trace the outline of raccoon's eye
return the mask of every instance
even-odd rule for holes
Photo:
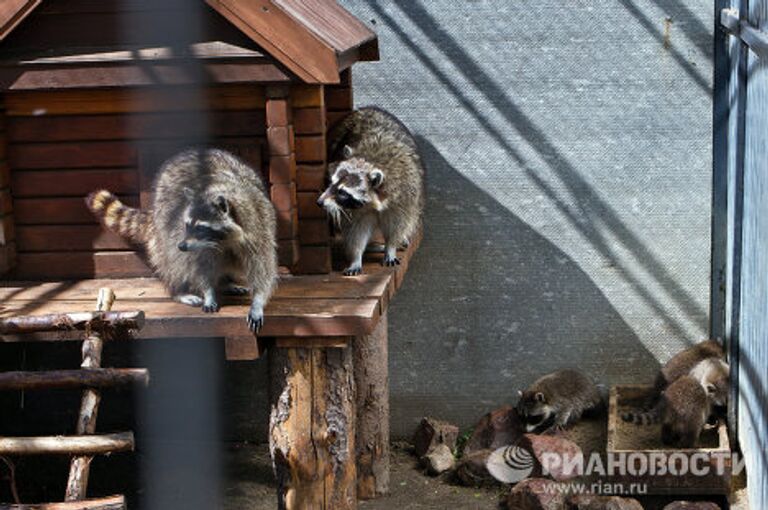
[[[347,191],[346,191],[342,189],[339,189],[337,192],[337,197],[342,200],[344,200],[352,197],[351,196]]]

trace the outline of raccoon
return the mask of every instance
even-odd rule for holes
[[[319,206],[323,207],[341,229],[349,264],[343,273],[348,276],[361,274],[363,253],[376,228],[380,228],[385,240],[385,256],[382,265],[393,266],[401,264],[395,253],[403,243],[407,243],[418,226],[423,208],[424,196],[423,185],[424,171],[415,141],[407,129],[392,115],[378,108],[366,107],[352,113],[342,120],[329,136],[329,172],[330,184],[317,201]]]
[[[704,388],[713,407],[723,407],[727,405],[729,390],[729,366],[726,362],[719,358],[712,357],[701,361],[690,371],[690,376],[699,381],[703,388]]]
[[[87,205],[107,228],[144,247],[149,262],[177,301],[193,306],[201,306],[204,312],[215,312],[219,310],[217,291],[237,295],[246,295],[249,289],[240,285],[245,284],[251,287],[252,303],[247,319],[248,327],[256,333],[263,325],[263,309],[275,286],[277,275],[275,212],[255,171],[230,153],[216,149],[190,149],[176,155],[163,164],[157,177],[153,202],[149,210],[134,209],[123,204],[110,192],[103,190],[92,193],[86,198]]]
[[[707,427],[711,411],[711,400],[700,381],[688,374],[679,378],[669,385],[662,394],[660,403],[661,411],[662,431],[661,436],[663,444],[684,448],[694,448],[697,444],[701,431]]]
[[[649,424],[658,422],[658,406],[661,395],[668,385],[683,376],[689,375],[692,369],[700,362],[709,358],[725,360],[725,353],[719,343],[713,340],[706,340],[699,343],[678,353],[667,362],[658,373],[654,382],[654,386],[641,409],[636,409],[622,414],[622,420],[638,424]]]
[[[579,420],[585,412],[599,409],[605,404],[599,388],[589,377],[579,371],[571,369],[561,369],[542,377],[533,383],[527,390],[518,392],[519,398],[517,409],[518,415],[524,423],[527,432],[540,432],[554,427],[563,428]]]

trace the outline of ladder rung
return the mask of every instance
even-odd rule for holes
[[[0,510],[124,510],[127,508],[124,496],[120,495],[106,497],[95,499],[90,499],[79,501],[55,503],[15,504],[6,504],[0,503]]]
[[[135,330],[141,329],[144,324],[145,316],[143,311],[133,311],[115,312],[109,311],[107,312],[87,312],[52,314],[33,316],[19,316],[0,319],[0,335],[14,335],[56,331],[83,330],[90,326],[95,331],[105,327],[114,329]]]
[[[147,369],[141,368],[127,369],[105,368],[97,368],[93,369],[44,371],[22,371],[0,372],[0,391],[75,388],[101,388],[138,383],[146,386],[149,381],[149,374]]]
[[[42,455],[94,455],[125,451],[132,451],[134,447],[134,436],[132,432],[124,432],[115,434],[97,435],[69,436],[10,437],[0,437],[0,455],[17,456]]]

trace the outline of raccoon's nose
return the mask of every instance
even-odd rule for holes
[[[324,200],[322,196],[318,198],[316,202],[319,207],[323,207],[324,203]]]
[[[186,241],[181,241],[178,245],[178,249],[181,251],[187,251],[188,247]]]

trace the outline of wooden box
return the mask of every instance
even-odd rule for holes
[[[698,448],[688,449],[676,449],[665,446],[661,441],[661,425],[637,425],[622,421],[621,414],[629,409],[641,406],[644,398],[653,390],[651,385],[621,385],[612,387],[610,394],[607,445],[607,455],[616,458],[636,459],[634,473],[627,469],[627,473],[614,476],[611,481],[625,484],[644,484],[649,494],[726,494],[730,490],[732,469],[731,452],[726,425],[722,422],[715,428],[702,432]],[[643,462],[657,463],[656,474],[652,474],[650,466],[647,470],[641,470]],[[667,472],[662,474],[662,461]],[[678,474],[668,472],[674,469]]]

